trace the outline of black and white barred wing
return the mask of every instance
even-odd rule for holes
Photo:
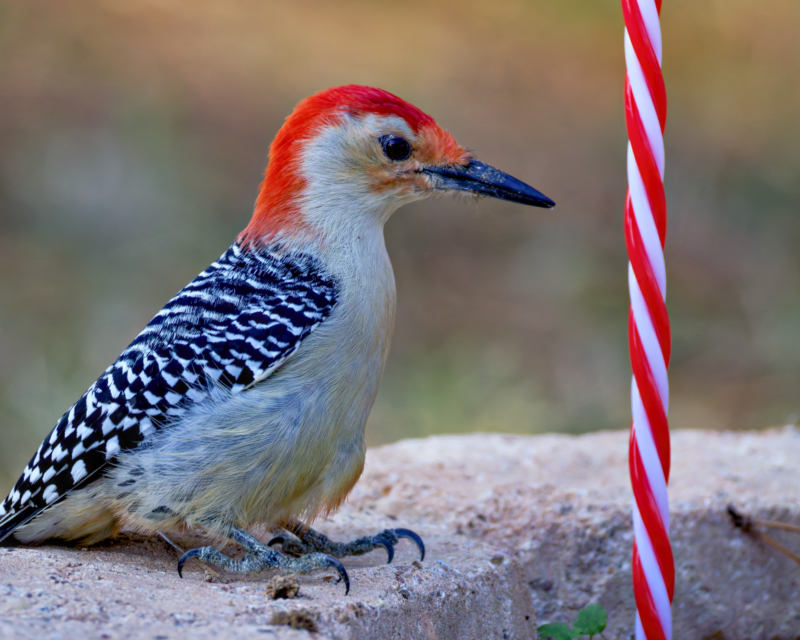
[[[204,402],[212,385],[221,385],[236,394],[267,378],[297,350],[303,339],[328,317],[336,301],[335,282],[320,272],[314,260],[302,255],[282,255],[266,252],[244,252],[236,245],[182,290],[152,320],[112,366],[108,368],[59,421],[43,443],[0,508],[0,541],[43,509],[90,480],[121,452],[143,443],[149,435],[179,419],[192,404]]]

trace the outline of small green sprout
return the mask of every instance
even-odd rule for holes
[[[597,634],[602,632],[606,628],[607,620],[607,613],[600,604],[595,603],[589,605],[580,611],[572,628],[568,624],[560,622],[542,625],[537,630],[541,639],[550,638],[554,640],[572,640],[588,635],[590,640]]]

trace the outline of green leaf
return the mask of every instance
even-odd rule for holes
[[[537,630],[540,638],[551,638],[554,640],[572,640],[573,636],[569,625],[561,622],[551,623],[540,626]]]
[[[607,613],[601,605],[595,603],[589,605],[579,612],[576,619],[573,630],[573,637],[580,637],[580,635],[587,635],[592,636],[601,632],[606,628],[607,618]]]

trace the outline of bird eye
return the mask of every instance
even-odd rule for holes
[[[379,139],[382,145],[385,156],[393,161],[401,161],[407,159],[411,154],[411,145],[403,138],[398,136],[386,135]]]

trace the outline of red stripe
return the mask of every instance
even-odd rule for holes
[[[666,91],[659,63],[649,38],[636,0],[622,0],[622,6],[625,24],[633,46],[635,54],[642,68],[655,108],[662,132],[665,128],[667,111]]]
[[[651,542],[667,591],[670,602],[673,600],[675,579],[674,560],[668,536],[646,474],[632,428],[629,449],[629,466],[635,500]]]
[[[647,587],[646,578],[638,554],[638,549],[634,540],[632,566],[634,593],[637,608],[647,640],[667,640],[665,636],[652,595]]]
[[[668,482],[671,462],[671,449],[667,416],[664,409],[653,374],[647,362],[644,350],[635,323],[632,309],[629,313],[629,351],[633,372],[642,401],[653,435],[655,444],[666,482]]]
[[[663,249],[666,237],[667,217],[667,211],[663,184],[660,172],[646,134],[637,105],[635,101],[629,80],[626,75],[625,112],[627,129],[632,148],[644,185],[657,228],[662,248]]]
[[[669,364],[671,353],[671,333],[666,306],[663,299],[651,265],[649,261],[633,211],[629,195],[626,200],[625,217],[625,228],[626,244],[630,261],[637,281],[641,290],[653,324],[665,362]]]
[[[629,450],[629,467],[634,497],[650,539],[671,603],[674,595],[674,562],[668,536],[645,471],[632,426]],[[625,210],[625,226],[626,244],[632,269],[642,292],[665,362],[669,363],[671,351],[671,335],[666,307],[645,249],[628,193]],[[662,248],[666,239],[667,213],[662,180],[627,76],[626,75],[625,114],[630,144],[641,175]],[[629,315],[629,348],[633,373],[652,432],[664,476],[668,482],[670,466],[670,443],[667,417],[631,311]],[[667,111],[666,91],[659,63],[644,24],[637,0],[621,0],[625,25],[655,108],[662,135],[665,127]],[[647,640],[667,640],[640,561],[637,544],[634,539],[633,554],[633,582],[636,605]],[[662,0],[655,0],[660,15]]]

